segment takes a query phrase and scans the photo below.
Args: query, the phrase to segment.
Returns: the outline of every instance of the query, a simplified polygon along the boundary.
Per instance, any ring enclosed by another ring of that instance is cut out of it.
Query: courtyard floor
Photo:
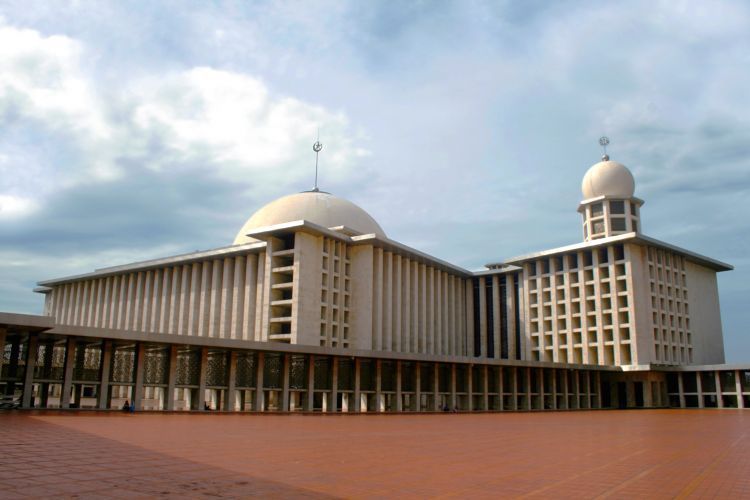
[[[750,498],[750,410],[645,410],[543,413],[396,415],[267,415],[204,414],[0,412],[0,498],[67,496],[84,498],[117,497],[403,497],[706,498]]]

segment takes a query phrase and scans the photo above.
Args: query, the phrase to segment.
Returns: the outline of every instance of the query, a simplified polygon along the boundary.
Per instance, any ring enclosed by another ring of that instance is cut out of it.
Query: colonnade
[[[601,408],[603,388],[611,370],[554,368],[530,364],[494,362],[490,364],[455,361],[358,357],[300,352],[257,351],[176,344],[163,344],[107,339],[45,336],[33,333],[16,334],[2,338],[2,351],[7,353],[0,380],[7,397],[17,396],[22,408],[42,407],[118,409],[126,399],[138,410],[304,411],[351,412],[552,410]]]

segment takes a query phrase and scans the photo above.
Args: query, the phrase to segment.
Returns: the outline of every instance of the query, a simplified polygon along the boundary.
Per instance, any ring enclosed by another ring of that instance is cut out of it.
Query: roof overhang
[[[515,257],[498,263],[492,263],[485,265],[490,269],[511,264],[516,265],[521,265],[526,262],[541,258],[564,254],[579,250],[584,250],[609,245],[615,243],[632,243],[641,245],[652,246],[680,254],[688,260],[718,272],[733,270],[735,268],[729,264],[713,259],[635,232],[623,234],[556,248]]]
[[[0,328],[20,330],[31,332],[39,332],[48,330],[54,327],[54,317],[46,316],[0,312]]]
[[[48,287],[81,280],[100,278],[116,275],[128,272],[143,271],[168,266],[188,264],[198,261],[219,258],[223,258],[258,252],[266,248],[266,242],[254,242],[246,244],[228,246],[210,250],[200,251],[169,257],[98,269],[94,272],[47,280],[37,282],[38,288],[34,288],[34,292],[47,293]]]

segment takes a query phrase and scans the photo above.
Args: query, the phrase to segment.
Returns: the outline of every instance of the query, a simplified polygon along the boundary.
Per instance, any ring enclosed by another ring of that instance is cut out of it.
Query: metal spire
[[[607,161],[609,160],[609,156],[607,153],[607,147],[610,143],[609,137],[603,136],[599,138],[599,145],[602,146],[603,152],[602,161]]]
[[[314,185],[313,192],[319,192],[318,183],[318,161],[319,153],[323,148],[323,144],[319,140],[319,128],[318,133],[316,141],[313,145],[312,149],[316,153],[315,174],[315,181]]]

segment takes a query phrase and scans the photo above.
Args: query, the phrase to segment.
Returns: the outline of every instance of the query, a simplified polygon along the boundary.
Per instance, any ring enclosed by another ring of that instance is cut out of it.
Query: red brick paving
[[[65,496],[104,497],[386,497],[663,498],[750,498],[750,410],[649,410],[545,413],[401,415],[325,415],[152,414],[0,413],[0,498]]]

